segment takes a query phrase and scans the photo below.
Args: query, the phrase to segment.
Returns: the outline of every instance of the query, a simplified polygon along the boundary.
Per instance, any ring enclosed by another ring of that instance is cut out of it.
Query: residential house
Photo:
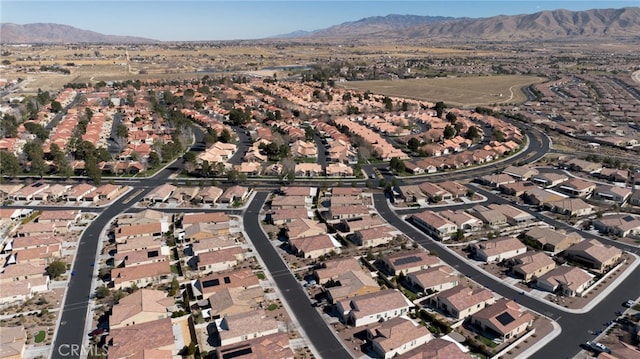
[[[184,228],[190,225],[198,223],[213,224],[224,223],[228,223],[230,219],[226,213],[218,212],[210,212],[208,213],[185,213],[180,220],[180,227]]]
[[[536,287],[540,289],[553,293],[558,293],[564,296],[580,296],[593,282],[595,276],[582,269],[576,267],[563,265],[555,268],[536,280]]]
[[[407,352],[428,342],[434,338],[431,332],[425,327],[405,316],[399,316],[383,322],[371,328],[367,329],[367,340],[371,343],[373,350],[378,358],[390,359]]]
[[[299,219],[294,219],[290,222],[286,224],[286,236],[290,239],[314,236],[328,233],[327,232],[326,225],[310,219],[304,218]]]
[[[424,182],[419,185],[420,190],[433,202],[438,202],[442,200],[449,200],[453,199],[453,195],[449,192],[437,185],[429,182]]]
[[[547,227],[535,227],[524,233],[524,242],[535,248],[550,252],[554,254],[561,252],[573,245],[578,243],[582,239],[578,233],[574,232],[568,234],[561,231],[551,229]]]
[[[315,142],[308,142],[300,140],[296,140],[291,146],[291,153],[294,158],[317,158],[318,151]]]
[[[434,359],[438,358],[455,359],[471,359],[475,357],[461,349],[465,347],[461,347],[458,343],[440,338],[435,338],[427,343],[396,357],[396,359]]]
[[[372,228],[377,227],[383,225],[387,223],[382,217],[374,213],[373,214],[359,218],[351,220],[341,220],[340,222],[344,229],[348,232],[354,232],[360,230]]]
[[[334,304],[337,302],[345,299],[379,291],[380,287],[376,281],[373,278],[371,273],[359,268],[360,269],[348,270],[338,275],[325,283],[324,292],[330,302]]]
[[[514,257],[509,260],[512,273],[527,282],[540,277],[551,270],[555,268],[555,261],[543,252],[537,251],[529,251]]]
[[[239,287],[226,287],[211,295],[208,299],[210,308],[208,312],[211,318],[218,319],[227,316],[248,312],[259,309],[264,300],[265,292],[261,287],[247,288],[247,289]]]
[[[435,212],[427,210],[411,216],[411,220],[428,234],[438,240],[444,241],[450,239],[452,235],[456,233],[458,228],[456,224]]]
[[[120,226],[116,228],[114,232],[115,240],[118,243],[123,243],[128,240],[137,238],[141,237],[150,236],[158,237],[162,235],[162,224],[158,222],[152,222],[154,223],[143,224],[139,224]]]
[[[353,271],[362,270],[359,261],[355,258],[351,257],[342,258],[323,262],[322,261],[321,267],[314,270],[313,274],[318,284],[322,285],[331,280],[335,280],[341,274],[345,273],[349,271]]]
[[[413,305],[401,292],[396,289],[387,289],[376,292],[345,299],[337,302],[337,309],[345,323],[358,327],[408,314]]]
[[[113,306],[109,320],[109,325],[111,329],[123,327],[137,323],[139,324],[157,320],[163,318],[169,318],[172,314],[168,311],[168,307],[173,306],[176,301],[172,298],[168,298],[163,291],[142,288],[132,293],[121,299]]]
[[[289,240],[292,252],[304,258],[318,258],[332,253],[339,253],[341,245],[328,234],[313,235],[315,236],[294,238]]]
[[[271,219],[271,223],[278,226],[287,224],[297,219],[307,219],[311,218],[313,214],[306,208],[291,208],[289,209],[278,209],[273,211],[269,215]]]
[[[368,217],[370,214],[369,208],[365,205],[356,205],[352,206],[339,206],[337,207],[331,206],[329,210],[328,218],[334,221],[347,220],[351,220],[364,217]]]
[[[591,162],[576,158],[573,158],[565,163],[564,166],[569,169],[582,172],[591,174],[597,172],[602,169],[602,165],[599,163]]]
[[[458,275],[454,270],[454,269],[446,265],[440,265],[442,266],[437,266],[410,273],[406,276],[406,280],[408,283],[426,294],[441,291],[455,287],[459,284]]]
[[[500,211],[494,209],[490,209],[486,207],[479,205],[475,205],[469,213],[478,218],[484,223],[489,226],[494,228],[507,225],[507,217]]]
[[[533,183],[527,181],[525,182],[517,182],[509,184],[500,185],[499,188],[501,192],[508,195],[512,195],[518,197],[520,197],[530,190],[539,188]]]
[[[453,198],[458,198],[467,196],[469,189],[465,186],[457,182],[453,181],[444,181],[444,182],[437,183],[439,187],[451,194]]]
[[[143,200],[148,202],[155,203],[166,202],[171,195],[177,188],[176,186],[169,184],[163,184],[155,188],[145,196]]]
[[[487,332],[494,334],[503,340],[508,340],[516,338],[525,333],[532,325],[535,318],[531,312],[523,308],[514,301],[504,298],[498,300],[493,304],[479,311],[471,316],[470,322],[481,330]]]
[[[526,245],[516,238],[512,237],[504,237],[496,239],[474,243],[469,246],[474,253],[476,258],[487,263],[497,262],[514,257],[527,251]]]
[[[105,340],[106,341],[109,358],[117,359],[134,358],[142,358],[151,357],[160,359],[171,358],[182,348],[176,348],[176,338],[174,336],[174,328],[171,317],[156,320],[112,329],[109,333]]]
[[[531,177],[532,181],[544,187],[553,187],[568,180],[570,178],[566,174],[560,173],[550,172],[552,173],[540,173]]]
[[[438,214],[452,222],[460,229],[467,232],[472,232],[476,231],[481,230],[483,226],[483,222],[479,219],[464,211],[459,211],[445,210],[438,212]]]
[[[586,239],[570,247],[563,252],[564,256],[573,261],[585,266],[591,270],[602,273],[605,272],[617,264],[622,259],[622,251],[614,246],[606,245],[599,241],[594,239]]]
[[[632,190],[628,188],[608,185],[598,185],[594,193],[597,198],[601,199],[615,202],[622,206],[632,195]]]
[[[494,303],[495,299],[493,293],[487,289],[483,288],[472,288],[468,286],[460,285],[440,292],[435,295],[432,300],[437,308],[447,315],[457,320],[462,319],[477,312],[485,307]]]
[[[217,357],[215,354],[213,359],[224,359],[228,358],[243,359],[260,359],[264,358],[283,359],[294,359],[295,355],[290,346],[289,334],[282,332],[244,341],[216,348]]]
[[[85,200],[88,195],[96,190],[97,188],[87,183],[81,183],[72,187],[64,194],[64,198],[68,201],[77,202]]]
[[[633,235],[640,235],[640,217],[629,214],[613,214],[611,215],[607,215],[593,221],[594,227],[600,232],[604,234],[611,234],[620,237],[625,237]]]
[[[381,265],[385,272],[394,276],[402,273],[406,274],[419,271],[442,264],[440,260],[437,256],[431,255],[428,251],[419,249],[409,251],[405,251],[383,256],[381,260]]]
[[[248,198],[251,192],[249,188],[242,186],[236,185],[226,189],[223,193],[218,200],[221,203],[227,204],[240,203],[244,203]]]
[[[556,192],[553,192],[546,190],[535,187],[537,188],[527,189],[523,195],[523,199],[528,203],[538,206],[542,207],[549,203],[560,201],[566,198],[566,196]]]
[[[353,168],[347,164],[341,163],[331,163],[326,165],[325,171],[327,177],[350,177],[354,176]]]
[[[114,268],[111,273],[112,282],[115,289],[120,289],[130,287],[134,284],[140,288],[144,287],[150,284],[156,284],[168,281],[172,275],[171,266],[169,261],[162,261],[130,267]]]
[[[500,204],[494,203],[489,205],[488,204],[489,209],[497,210],[501,213],[507,218],[507,222],[511,225],[520,225],[528,223],[536,219],[532,214],[525,211],[519,209],[513,206],[506,204]]]
[[[243,342],[248,340],[273,334],[278,333],[278,322],[272,316],[268,316],[264,310],[254,310],[252,311],[230,315],[224,317],[215,321],[215,333],[214,335],[217,346],[225,346]]]
[[[356,231],[352,238],[355,244],[359,246],[366,247],[370,248],[379,246],[390,242],[398,231],[394,228],[388,225],[384,225],[378,227]]]
[[[196,195],[194,199],[202,203],[212,204],[216,202],[220,197],[223,193],[223,190],[220,188],[212,186],[207,186],[200,189],[200,191]]]
[[[418,185],[402,185],[398,187],[401,198],[407,203],[416,203],[421,206],[426,206],[429,202],[429,197],[423,193]]]
[[[229,222],[225,222],[209,223],[204,222],[202,223],[197,223],[189,224],[184,230],[184,239],[188,241],[200,240],[214,236],[224,235],[229,234],[230,231]]]
[[[529,166],[509,166],[503,170],[502,173],[509,175],[517,179],[522,180],[527,180],[533,176],[537,175],[539,173],[536,169]]]
[[[564,182],[558,186],[558,189],[563,192],[575,197],[586,197],[590,195],[596,188],[596,184],[590,181],[583,180],[583,179],[574,177]]]
[[[16,326],[12,327],[0,327],[0,359],[19,359],[23,358],[24,353],[26,346],[27,335],[23,326]]]
[[[231,288],[235,287],[242,288],[250,288],[259,287],[259,281],[255,273],[250,269],[238,269],[222,273],[216,273],[202,277],[190,283],[187,287],[187,293],[190,299],[201,300],[209,297],[210,295],[226,288]]]
[[[202,271],[212,271],[217,272],[227,270],[239,264],[244,259],[245,252],[243,248],[239,247],[232,247],[216,251],[206,252],[199,253],[193,261],[190,261],[192,268]]]
[[[483,184],[494,188],[498,188],[505,185],[516,183],[517,180],[513,177],[507,174],[501,173],[503,174],[491,174],[480,177],[478,181]]]
[[[577,217],[586,216],[592,214],[594,211],[594,207],[579,198],[568,198],[563,200],[547,203],[544,207],[554,212],[564,215],[568,216]]]
[[[288,195],[284,196],[275,196],[271,202],[271,206],[272,210],[288,209],[303,208],[307,208],[311,207],[311,203],[307,196],[301,196]]]
[[[603,168],[596,174],[600,177],[608,180],[612,182],[617,182],[626,183],[630,177],[630,174],[628,170],[625,170],[613,168]]]
[[[294,170],[296,177],[314,177],[323,176],[324,172],[322,166],[317,163],[297,163]]]

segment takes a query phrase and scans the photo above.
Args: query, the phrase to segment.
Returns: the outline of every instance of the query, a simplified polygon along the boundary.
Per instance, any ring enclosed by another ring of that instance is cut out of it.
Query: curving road
[[[504,297],[515,299],[519,303],[558,322],[561,326],[563,332],[534,354],[531,358],[569,358],[574,356],[581,350],[580,345],[588,340],[592,340],[593,336],[589,334],[588,330],[603,329],[602,324],[615,319],[615,311],[622,309],[621,306],[627,299],[640,297],[640,288],[630,284],[640,282],[640,267],[638,267],[626,278],[624,282],[608,292],[606,297],[586,313],[573,313],[522,294],[513,288],[488,275],[483,271],[444,248],[437,242],[399,217],[389,206],[386,196],[382,194],[374,194],[374,204],[377,210],[384,219],[414,240],[429,251],[434,252],[445,262],[461,273]],[[512,203],[487,191],[476,189],[496,203]],[[616,246],[626,250],[635,249],[620,243],[615,242]],[[554,225],[562,225],[562,222],[550,221]],[[585,237],[598,237],[585,233]]]

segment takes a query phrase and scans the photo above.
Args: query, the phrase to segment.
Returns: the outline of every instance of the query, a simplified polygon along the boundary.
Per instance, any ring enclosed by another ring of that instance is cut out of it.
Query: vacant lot
[[[342,83],[340,85],[350,89],[365,90],[384,95],[409,98],[434,102],[440,101],[457,106],[474,106],[492,104],[521,103],[527,99],[521,89],[531,84],[542,82],[543,78],[531,76],[508,75],[504,76],[462,77],[422,79],[361,81]]]

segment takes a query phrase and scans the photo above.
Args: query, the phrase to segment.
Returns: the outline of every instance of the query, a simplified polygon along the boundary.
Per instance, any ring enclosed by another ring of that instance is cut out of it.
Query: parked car
[[[624,306],[630,308],[634,306],[635,304],[635,300],[631,300],[631,299],[625,302]]]
[[[105,328],[98,328],[96,329],[95,329],[89,333],[89,336],[93,337],[100,336],[108,334],[108,330]]]
[[[585,344],[585,346],[594,351],[600,353],[600,352],[604,352],[610,354],[611,354],[611,352],[610,348],[609,348],[603,344],[598,342],[594,342],[588,341]]]

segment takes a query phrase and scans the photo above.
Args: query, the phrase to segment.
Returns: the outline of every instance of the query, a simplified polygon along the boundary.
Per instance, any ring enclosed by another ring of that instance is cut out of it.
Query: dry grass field
[[[526,97],[521,89],[531,84],[543,82],[544,78],[529,76],[507,75],[502,76],[465,77],[449,78],[362,81],[342,83],[339,85],[347,88],[371,92],[390,96],[411,98],[419,100],[440,101],[457,106],[469,107],[492,104],[520,103],[526,101]]]
[[[484,56],[488,55],[499,56],[499,52],[478,51],[397,44],[360,44],[348,45],[326,44],[293,44],[275,41],[267,43],[173,44],[169,43],[150,45],[58,45],[36,46],[3,46],[2,60],[8,60],[12,65],[3,69],[2,78],[10,81],[20,78],[25,80],[15,95],[33,95],[39,89],[49,91],[60,90],[66,83],[95,83],[99,81],[112,81],[158,79],[186,79],[204,76],[203,68],[229,73],[257,74],[270,76],[277,71],[279,78],[289,75],[287,71],[261,70],[266,67],[289,65],[302,65],[339,59],[353,63],[368,63],[383,58],[406,58]],[[458,85],[450,85],[458,79],[446,79],[447,84],[452,90],[442,93],[443,85],[433,85],[439,89],[434,93],[447,95],[445,99],[451,103],[489,103],[500,102],[510,98],[509,87],[537,81],[524,79],[509,80],[499,85],[485,83],[478,88],[468,83],[461,84],[469,90],[463,94],[457,90]],[[424,86],[418,82],[394,82],[390,85],[384,82],[357,82],[353,86],[391,95],[408,95],[415,98],[433,98],[431,86]],[[61,66],[69,70],[70,74],[38,71],[41,66]],[[521,95],[514,91],[514,97],[507,102],[522,99]],[[491,94],[503,92],[503,98],[492,98]],[[487,91],[481,86],[488,86]]]

